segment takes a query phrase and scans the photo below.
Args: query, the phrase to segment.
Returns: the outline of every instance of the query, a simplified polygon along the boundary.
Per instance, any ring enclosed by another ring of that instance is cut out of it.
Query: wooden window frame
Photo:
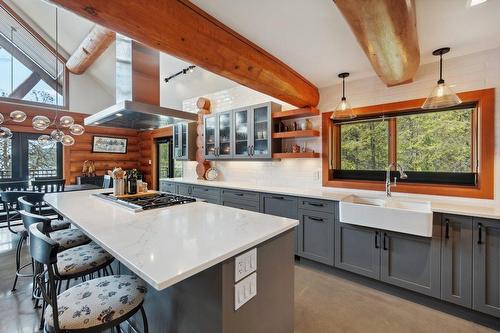
[[[394,192],[400,192],[433,195],[453,196],[488,199],[494,199],[494,165],[495,137],[494,133],[495,107],[494,100],[495,88],[480,90],[464,92],[458,94],[464,103],[476,103],[477,117],[472,117],[477,120],[477,126],[473,126],[473,131],[477,129],[478,133],[473,133],[473,138],[477,138],[477,142],[473,142],[473,157],[476,153],[474,149],[477,149],[477,170],[478,176],[476,186],[447,185],[428,183],[399,183],[397,187],[392,188]],[[339,126],[336,126],[330,118],[333,112],[324,112],[322,116],[322,182],[324,187],[333,187],[383,191],[385,187],[385,181],[373,181],[357,180],[335,179],[330,171],[334,164],[338,165],[340,161],[340,140],[331,140],[339,135]],[[354,113],[359,117],[373,117],[392,114],[402,113],[417,109],[424,103],[425,99],[412,100],[355,108]],[[390,161],[396,160],[396,156],[390,155]],[[394,137],[391,141],[396,144]]]

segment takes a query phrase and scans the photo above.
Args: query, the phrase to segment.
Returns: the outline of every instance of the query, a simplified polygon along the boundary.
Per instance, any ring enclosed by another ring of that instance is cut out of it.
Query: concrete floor
[[[335,275],[323,268],[301,262],[296,265],[295,306],[295,333],[347,332],[351,333],[392,332],[451,332],[455,333],[468,332],[496,332],[486,327],[434,309],[367,286],[348,275],[344,276]],[[39,310],[34,310],[30,294],[31,290],[31,278],[19,279],[17,292],[10,291],[13,280],[15,246],[17,238],[4,229],[0,229],[0,333],[27,333],[38,332]]]

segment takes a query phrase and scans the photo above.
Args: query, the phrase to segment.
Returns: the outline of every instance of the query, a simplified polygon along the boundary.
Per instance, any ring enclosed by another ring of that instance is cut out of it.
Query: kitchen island
[[[299,221],[200,202],[196,202],[134,213],[121,206],[100,199],[91,195],[109,190],[46,194],[45,201],[119,261],[121,272],[133,273],[145,280],[150,286],[145,302],[151,332],[293,332],[294,241],[292,231]],[[254,248],[257,254],[235,270],[235,257],[252,252]],[[255,282],[249,283],[252,278]]]

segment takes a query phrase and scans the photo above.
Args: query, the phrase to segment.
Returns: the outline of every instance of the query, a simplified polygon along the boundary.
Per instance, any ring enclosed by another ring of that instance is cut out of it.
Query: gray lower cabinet
[[[473,309],[493,316],[500,317],[500,221],[478,218],[474,218],[473,225],[473,287]]]
[[[441,242],[440,237],[440,221],[434,225],[434,235],[430,238],[392,232],[385,231],[381,231],[381,241],[380,280],[391,284],[434,297],[440,297],[440,246]]]
[[[220,204],[220,190],[219,188],[204,186],[192,186],[192,190],[190,195],[196,198],[204,200],[207,202],[215,204]]]
[[[221,204],[225,206],[247,210],[256,212],[260,212],[260,194],[255,192],[242,191],[238,190],[222,189],[221,192]]]
[[[334,221],[333,214],[303,209],[299,209],[299,219],[300,223],[297,236],[298,238],[298,249],[297,254],[302,257],[333,266],[334,262]]]
[[[335,220],[335,267],[376,279],[380,279],[380,232],[374,229],[347,224]]]
[[[261,194],[260,200],[260,204],[261,212],[265,214],[269,214],[293,219],[298,219],[298,197],[267,194]],[[298,231],[298,227],[296,227],[294,232],[295,238],[295,253],[298,254],[298,239],[297,235]]]
[[[441,299],[466,307],[471,308],[472,306],[472,217],[452,215],[442,215],[442,238],[441,261]]]
[[[192,186],[187,184],[177,184],[177,194],[181,195],[190,196],[192,195]]]

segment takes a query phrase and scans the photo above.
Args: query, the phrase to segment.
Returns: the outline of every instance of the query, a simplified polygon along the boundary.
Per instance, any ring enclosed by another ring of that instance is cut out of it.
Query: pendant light
[[[330,118],[330,119],[335,120],[346,120],[355,118],[356,116],[353,111],[350,105],[345,96],[345,77],[349,77],[349,73],[346,72],[338,74],[338,77],[342,79],[342,97],[340,102],[336,108],[333,112]]]
[[[443,66],[442,61],[443,55],[450,51],[450,47],[446,47],[435,50],[432,54],[440,57],[439,64],[439,79],[436,85],[427,98],[422,106],[422,109],[435,109],[449,107],[461,104],[462,102],[460,98],[446,85],[442,74],[442,70]]]

